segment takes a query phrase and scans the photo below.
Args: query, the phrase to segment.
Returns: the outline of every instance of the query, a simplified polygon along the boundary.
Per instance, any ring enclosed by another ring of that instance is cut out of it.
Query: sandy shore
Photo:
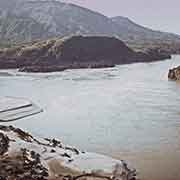
[[[144,180],[175,180],[180,179],[180,170],[179,172],[180,164],[180,151],[169,147],[170,148],[165,147],[161,147],[161,149],[157,150],[153,150],[145,152],[146,151],[140,152],[133,151],[135,152],[133,153],[129,152],[125,153],[120,153],[113,156],[114,158],[119,159],[119,157],[124,157],[127,161],[132,163],[132,165],[136,165],[136,167],[138,170],[138,175],[139,179]]]

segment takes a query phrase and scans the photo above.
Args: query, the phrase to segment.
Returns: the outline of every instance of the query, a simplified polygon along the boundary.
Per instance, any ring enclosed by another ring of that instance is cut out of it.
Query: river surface
[[[152,63],[141,63],[117,66],[115,68],[97,69],[68,70],[63,72],[59,72],[42,74],[33,74],[19,73],[15,70],[8,70],[0,71],[0,96],[9,96],[24,97],[33,101],[44,109],[44,113],[15,122],[13,124],[41,136],[60,138],[64,143],[74,145],[83,150],[96,152],[104,154],[120,159],[126,160],[138,169],[140,178],[144,180],[176,180],[180,179],[180,84],[168,80],[167,75],[168,69],[180,64],[180,56],[173,56],[172,60],[163,61]]]

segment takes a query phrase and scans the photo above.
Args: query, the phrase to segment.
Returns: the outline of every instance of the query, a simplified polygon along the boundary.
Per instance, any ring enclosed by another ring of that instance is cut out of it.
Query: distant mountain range
[[[120,16],[115,17],[111,18],[112,21],[118,25],[118,32],[119,37],[123,37],[125,39],[123,40],[132,41],[137,40],[160,41],[158,40],[167,41],[179,41],[180,39],[180,35],[178,35],[171,33],[164,32],[152,30],[153,29],[147,28],[137,24],[128,18]]]
[[[82,7],[76,5],[53,0],[0,0],[0,38],[1,42],[19,42],[30,41],[38,39],[42,40],[54,37],[60,37],[72,35],[82,35],[105,36],[113,36],[122,40],[128,43],[140,43],[142,44],[147,42],[150,43],[180,43],[180,36],[175,34],[157,31],[152,30],[139,25],[135,23],[129,19],[121,16],[117,17],[110,18],[105,16],[101,14]]]

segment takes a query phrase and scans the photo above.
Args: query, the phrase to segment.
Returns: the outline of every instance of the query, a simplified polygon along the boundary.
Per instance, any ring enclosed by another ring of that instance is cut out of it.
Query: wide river
[[[176,180],[180,179],[180,84],[168,80],[167,75],[168,69],[180,64],[180,56],[173,56],[172,60],[163,61],[151,63],[139,63],[135,64],[118,66],[114,68],[100,69],[92,69],[70,70],[62,72],[39,74],[33,74],[19,73],[15,70],[0,71],[0,96],[9,96],[24,97],[30,99],[43,108],[44,112],[38,115],[14,122],[12,123],[17,126],[25,129],[40,136],[53,137],[60,138],[63,142],[77,147],[83,150],[96,152],[104,154],[120,159],[126,160],[136,168],[139,172],[139,177],[144,180]]]

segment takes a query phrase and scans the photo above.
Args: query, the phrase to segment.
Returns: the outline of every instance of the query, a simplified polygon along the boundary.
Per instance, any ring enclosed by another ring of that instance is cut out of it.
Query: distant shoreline
[[[172,58],[170,54],[158,48],[149,49],[144,52],[137,52],[130,48],[122,41],[113,37],[91,36],[73,36],[71,37],[50,39],[45,41],[41,41],[34,43],[17,47],[6,49],[0,50],[0,69],[18,69],[23,72],[48,72],[63,71],[67,69],[99,68],[104,68],[113,67],[116,65],[125,64],[129,64],[137,62],[150,62],[168,59]]]

